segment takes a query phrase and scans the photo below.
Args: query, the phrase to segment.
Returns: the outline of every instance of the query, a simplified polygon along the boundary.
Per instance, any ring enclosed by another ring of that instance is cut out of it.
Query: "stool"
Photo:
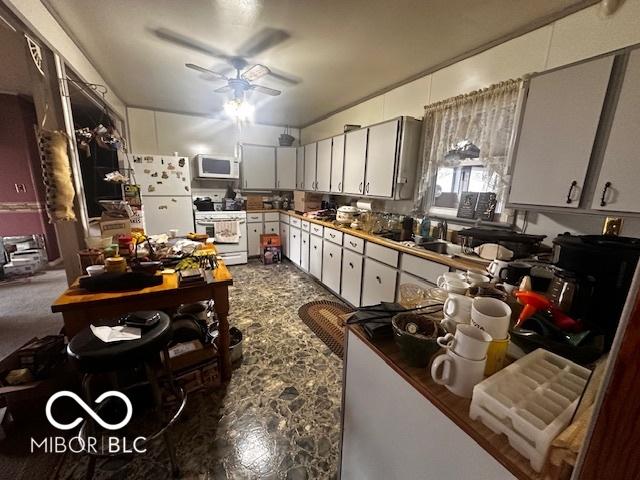
[[[162,406],[162,397],[157,377],[156,366],[162,352],[164,359],[164,369],[171,387],[179,401],[179,406],[173,417],[156,432],[147,438],[145,444],[162,435],[169,454],[173,476],[178,477],[180,473],[176,460],[175,451],[167,430],[181,414],[186,403],[186,395],[182,389],[175,387],[169,362],[168,345],[172,337],[170,318],[166,313],[159,312],[138,312],[143,315],[156,314],[160,317],[156,324],[143,330],[140,339],[106,343],[95,336],[89,326],[73,337],[67,348],[67,353],[83,376],[82,386],[85,403],[91,408],[95,409],[90,389],[90,381],[93,374],[109,374],[114,378],[117,370],[129,369],[133,366],[143,364],[148,382],[152,390],[156,412],[159,413]],[[88,452],[90,456],[86,478],[93,478],[97,456],[116,456],[112,454]],[[94,433],[95,425],[90,414],[79,432],[80,436]],[[118,319],[93,322],[97,326],[105,325],[114,326],[118,324]]]

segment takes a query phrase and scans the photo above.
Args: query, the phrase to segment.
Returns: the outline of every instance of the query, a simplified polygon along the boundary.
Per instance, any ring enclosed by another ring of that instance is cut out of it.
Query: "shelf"
[[[449,392],[446,388],[435,383],[429,374],[427,368],[417,368],[408,366],[401,356],[398,348],[392,339],[371,341],[360,325],[347,327],[362,341],[378,355],[394,370],[430,402],[471,437],[484,449],[516,477],[522,480],[536,480],[545,478],[544,470],[540,473],[535,472],[531,467],[528,460],[522,456],[510,446],[505,435],[496,434],[479,422],[471,420],[468,415],[471,400],[459,397]]]

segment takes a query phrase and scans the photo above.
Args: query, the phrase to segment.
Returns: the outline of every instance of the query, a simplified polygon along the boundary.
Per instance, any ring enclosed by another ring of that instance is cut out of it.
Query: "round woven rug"
[[[342,359],[343,354],[343,348],[344,330],[343,321],[340,316],[355,311],[351,308],[335,301],[322,300],[307,303],[301,306],[298,311],[298,314],[303,321],[330,349],[334,353]]]

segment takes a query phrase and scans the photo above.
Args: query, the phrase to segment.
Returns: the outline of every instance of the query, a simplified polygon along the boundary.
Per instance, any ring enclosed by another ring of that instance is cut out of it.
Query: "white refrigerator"
[[[191,192],[191,179],[189,161],[187,157],[136,154],[132,154],[130,158],[135,182],[140,188],[145,232],[150,235],[168,233],[170,229],[177,229],[180,236],[194,231],[193,206]]]

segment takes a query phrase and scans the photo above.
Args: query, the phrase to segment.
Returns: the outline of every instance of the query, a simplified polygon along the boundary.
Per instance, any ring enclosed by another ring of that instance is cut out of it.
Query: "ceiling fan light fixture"
[[[224,107],[225,114],[231,119],[238,122],[249,122],[253,120],[254,106],[248,103],[245,99],[235,98],[225,102]]]

